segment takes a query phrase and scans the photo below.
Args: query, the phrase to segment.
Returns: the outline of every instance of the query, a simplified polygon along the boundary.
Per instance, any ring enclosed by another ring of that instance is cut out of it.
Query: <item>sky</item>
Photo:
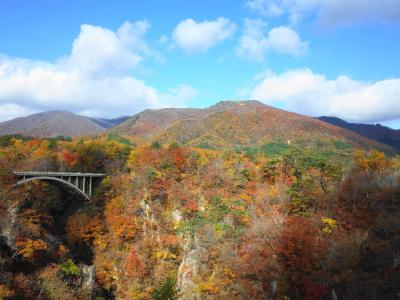
[[[400,0],[167,0],[124,0],[1,0],[0,5],[0,121],[48,110],[65,110],[94,117],[111,118],[135,114],[147,108],[182,107],[204,108],[222,100],[238,100],[255,99],[276,107],[311,116],[336,116],[352,122],[379,123],[400,129]]]

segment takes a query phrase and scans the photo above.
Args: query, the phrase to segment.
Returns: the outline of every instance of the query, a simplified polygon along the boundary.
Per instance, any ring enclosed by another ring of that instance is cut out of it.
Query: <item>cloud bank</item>
[[[267,72],[254,88],[251,93],[251,98],[260,100],[268,104],[282,107],[291,111],[313,116],[319,116],[323,115],[336,116],[352,122],[381,122],[393,120],[400,118],[400,107],[399,103],[400,95],[400,78],[384,80],[375,82],[366,82],[354,80],[346,76],[340,76],[333,80],[329,80],[323,75],[314,73],[309,69],[297,69],[278,74]]]
[[[184,106],[186,101],[196,96],[196,89],[182,83],[168,91],[160,91],[148,85],[142,80],[133,77],[132,73],[142,61],[149,58],[159,60],[161,56],[147,44],[144,37],[151,25],[146,21],[139,21],[135,23],[126,22],[115,32],[102,27],[82,24],[79,36],[73,42],[71,54],[52,63],[40,61],[12,58],[5,56],[0,56],[0,121],[45,110],[67,110],[92,116],[113,117],[135,113],[146,108],[156,108],[172,106]]]

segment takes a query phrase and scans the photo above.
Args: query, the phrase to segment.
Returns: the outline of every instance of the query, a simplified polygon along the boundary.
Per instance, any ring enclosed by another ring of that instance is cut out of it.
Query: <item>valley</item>
[[[352,132],[311,118],[279,110],[254,101],[244,102],[222,102],[206,109],[177,109],[147,110],[109,129],[95,134],[70,138],[54,137],[43,138],[18,135],[2,136],[0,151],[0,226],[1,232],[0,255],[0,295],[6,299],[65,299],[330,299],[335,295],[341,299],[395,299],[398,289],[399,267],[398,263],[400,176],[400,160],[394,148],[368,139]],[[91,173],[107,174],[88,199],[76,195],[64,187],[35,179],[16,187],[15,170],[64,172],[70,176]]]

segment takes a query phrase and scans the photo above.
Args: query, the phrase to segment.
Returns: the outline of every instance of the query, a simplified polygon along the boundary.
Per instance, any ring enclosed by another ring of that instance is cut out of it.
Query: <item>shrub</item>
[[[178,299],[178,292],[176,286],[176,281],[174,278],[168,277],[152,294],[152,298],[155,300],[171,300]]]
[[[333,232],[333,231],[337,226],[337,221],[333,219],[329,218],[321,218],[321,221],[324,225],[323,229],[322,227],[322,232],[327,233],[329,234]]]
[[[127,139],[116,134],[108,134],[107,139],[107,140],[112,141],[114,141],[127,146],[135,146],[134,144]]]
[[[79,276],[80,272],[80,270],[78,266],[70,259],[67,260],[67,261],[62,264],[61,265],[61,271],[64,276],[69,277],[75,277]]]
[[[161,147],[161,143],[159,141],[155,141],[151,143],[151,148],[154,149],[160,149]]]

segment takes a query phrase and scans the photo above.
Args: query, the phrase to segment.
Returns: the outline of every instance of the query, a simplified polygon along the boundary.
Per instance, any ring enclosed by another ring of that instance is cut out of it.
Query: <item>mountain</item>
[[[171,109],[147,110],[136,115],[110,130],[109,132],[146,139],[150,141],[159,141],[165,143],[177,142],[183,145],[217,148],[227,148],[259,146],[276,141],[287,144],[298,144],[318,147],[323,144],[331,144],[340,143],[355,147],[368,148],[378,148],[385,151],[394,152],[392,148],[377,142],[372,141],[353,132],[316,119],[274,108],[257,101],[251,100],[247,101],[223,101],[204,109]]]
[[[0,124],[0,135],[15,134],[21,134],[29,136],[42,137],[95,135],[105,131],[116,134],[129,136],[134,140],[147,142],[158,141],[165,143],[177,142],[183,145],[212,148],[258,147],[272,142],[276,143],[317,147],[342,144],[346,147],[377,148],[386,152],[393,152],[394,148],[381,144],[385,143],[398,149],[400,145],[399,132],[383,126],[377,125],[351,124],[339,119],[325,117],[317,119],[300,115],[271,107],[258,101],[251,100],[247,101],[223,101],[204,109],[182,108],[169,108],[154,110],[149,109],[130,117],[121,117],[113,119],[93,118],[78,115],[65,111],[53,111],[40,113],[25,117],[17,118]]]
[[[50,111],[31,115],[26,117],[16,118],[12,120],[0,123],[0,135],[15,134],[20,134],[37,137],[45,137],[68,136],[68,137],[97,134],[104,131],[109,128],[124,121],[127,117],[109,120],[105,119],[95,119],[79,115],[66,111]]]
[[[350,130],[373,140],[386,144],[395,148],[400,151],[400,130],[395,130],[391,128],[377,124],[375,125],[371,124],[367,124],[353,123],[347,122],[339,118],[335,117],[322,116],[318,118],[319,120]]]

